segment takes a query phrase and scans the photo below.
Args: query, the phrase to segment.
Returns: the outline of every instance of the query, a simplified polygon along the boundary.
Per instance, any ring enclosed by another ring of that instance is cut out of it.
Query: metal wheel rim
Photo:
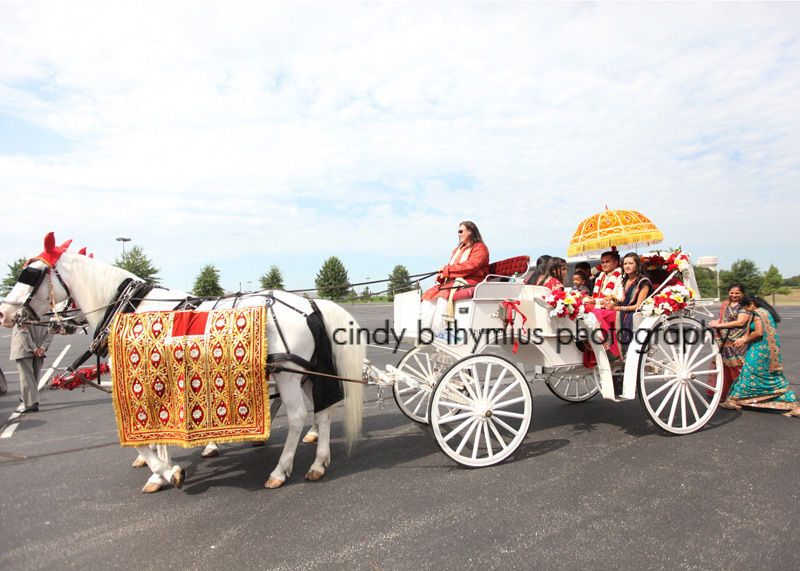
[[[514,364],[502,357],[487,355],[472,355],[454,364],[437,384],[431,396],[430,409],[431,426],[438,445],[445,454],[460,464],[469,467],[482,467],[494,465],[504,460],[514,453],[526,435],[531,422],[533,404],[531,392],[524,376]]]
[[[430,394],[436,382],[456,359],[451,355],[438,351],[431,345],[423,345],[410,350],[399,362],[397,368],[405,373],[425,382],[427,388],[417,388],[401,381],[395,382],[392,387],[394,399],[398,407],[404,415],[413,421],[425,425],[429,424],[429,408]]]
[[[693,318],[677,317],[661,323],[649,334],[645,349],[639,357],[638,386],[639,398],[647,414],[658,427],[673,434],[689,434],[702,428],[713,416],[721,397],[723,371],[721,355],[710,331],[704,328],[702,324]],[[712,387],[711,378],[716,381]],[[707,391],[711,392],[712,396],[707,396]],[[696,340],[690,337],[697,334]]]

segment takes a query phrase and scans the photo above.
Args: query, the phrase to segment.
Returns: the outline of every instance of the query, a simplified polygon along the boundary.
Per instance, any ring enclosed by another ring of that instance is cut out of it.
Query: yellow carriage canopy
[[[579,225],[570,243],[567,255],[570,257],[585,253],[599,252],[617,246],[625,246],[650,245],[660,243],[663,239],[663,234],[647,217],[637,211],[629,210],[607,210],[584,219]]]

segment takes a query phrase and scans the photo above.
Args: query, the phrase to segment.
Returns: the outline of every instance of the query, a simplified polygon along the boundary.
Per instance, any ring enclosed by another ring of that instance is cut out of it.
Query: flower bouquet
[[[542,298],[554,309],[550,312],[550,316],[561,317],[568,317],[573,321],[579,317],[583,318],[586,313],[585,307],[579,294],[562,290],[558,290]]]
[[[642,304],[640,308],[641,313],[646,317],[654,315],[662,316],[667,316],[686,307],[690,301],[696,297],[696,293],[690,288],[680,282],[665,288],[656,295],[645,300]]]

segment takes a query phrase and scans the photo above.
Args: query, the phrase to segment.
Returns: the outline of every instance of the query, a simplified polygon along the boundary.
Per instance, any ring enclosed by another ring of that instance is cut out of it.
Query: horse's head
[[[56,267],[60,257],[65,253],[72,240],[63,243],[60,247],[55,244],[54,233],[50,232],[45,238],[44,243],[45,249],[40,255],[33,258],[26,263],[16,283],[0,307],[0,322],[3,326],[10,327],[19,322],[40,320],[45,313],[59,303],[66,301],[70,296],[66,285],[61,278]]]

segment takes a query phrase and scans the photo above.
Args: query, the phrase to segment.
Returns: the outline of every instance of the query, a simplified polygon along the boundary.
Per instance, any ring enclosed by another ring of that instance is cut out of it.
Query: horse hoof
[[[201,457],[206,458],[216,457],[218,454],[218,449],[214,448],[205,448],[201,454]]]
[[[178,489],[181,489],[183,485],[185,477],[185,471],[181,467],[177,466],[174,471],[170,478],[170,482]]]
[[[318,441],[318,434],[308,433],[303,437],[302,441],[305,443],[314,443]]]
[[[140,456],[136,458],[132,464],[132,467],[137,468],[141,467],[145,467],[147,465],[146,462],[143,457]]]
[[[152,493],[158,492],[162,489],[162,485],[160,484],[148,482],[142,489],[142,492],[147,494]]]
[[[261,440],[256,440],[258,441],[252,441],[252,447],[260,447],[265,446],[266,442]]]
[[[276,478],[270,477],[266,483],[265,484],[265,488],[272,489],[278,488],[281,487],[284,482],[285,481],[279,480]]]
[[[324,472],[319,471],[311,469],[312,470],[309,470],[305,477],[306,480],[312,481],[316,481],[320,480],[323,476]]]

